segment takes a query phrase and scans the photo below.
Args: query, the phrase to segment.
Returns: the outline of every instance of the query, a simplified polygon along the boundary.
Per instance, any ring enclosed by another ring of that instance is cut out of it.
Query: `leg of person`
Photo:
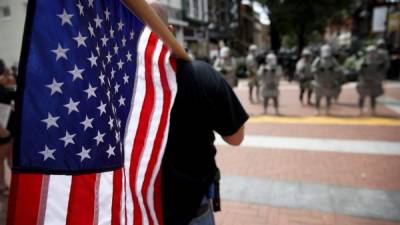
[[[273,97],[274,105],[275,109],[275,113],[276,115],[280,115],[279,108],[279,102],[278,97]]]
[[[363,115],[363,111],[364,107],[365,97],[360,95],[359,100],[359,105],[358,103],[359,109],[359,116],[362,116]]]
[[[4,128],[0,128],[0,193],[3,194],[8,194],[8,188],[5,181],[5,168],[4,161],[9,157],[11,153],[12,143],[12,137],[10,133],[5,129]],[[8,159],[9,163],[11,163],[11,159]]]
[[[264,97],[263,103],[264,109],[264,114],[267,114],[267,110],[269,102],[269,97]]]
[[[370,96],[371,104],[371,112],[374,117],[376,114],[376,97],[374,96]]]
[[[252,104],[253,103],[253,99],[252,95],[253,91],[253,85],[251,84],[249,84],[249,100]]]
[[[331,102],[332,98],[333,97],[327,96],[326,99],[326,115],[330,115]]]
[[[310,105],[311,105],[311,101],[312,93],[313,93],[312,89],[308,89],[307,94],[307,104]]]
[[[316,110],[316,115],[318,115],[319,117],[320,113],[320,109],[321,97],[322,96],[316,95],[316,108],[317,112]]]
[[[299,99],[301,104],[304,105],[303,100],[304,95],[305,91],[305,90],[302,84],[300,84],[300,92]]]

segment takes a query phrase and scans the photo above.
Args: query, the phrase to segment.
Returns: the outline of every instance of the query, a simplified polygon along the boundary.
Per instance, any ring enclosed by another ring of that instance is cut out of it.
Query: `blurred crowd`
[[[233,87],[237,85],[238,76],[247,77],[249,90],[249,101],[252,103],[262,103],[265,115],[268,113],[268,108],[271,99],[276,115],[280,115],[279,108],[279,83],[284,77],[290,82],[296,80],[299,85],[299,101],[304,105],[314,106],[316,110],[316,115],[321,115],[323,107],[326,115],[330,115],[330,109],[333,102],[337,102],[342,90],[342,85],[350,81],[358,82],[356,88],[359,95],[358,103],[360,116],[368,112],[372,115],[376,115],[376,99],[384,93],[382,81],[383,82],[390,67],[390,60],[388,52],[385,48],[385,43],[383,39],[379,39],[375,43],[368,46],[361,50],[353,53],[345,52],[334,52],[333,48],[328,44],[323,45],[316,49],[312,47],[302,49],[300,58],[289,54],[281,50],[277,55],[272,52],[259,53],[259,48],[255,45],[249,46],[248,53],[244,58],[243,66],[238,63],[238,59],[232,56],[231,51],[228,47],[222,47],[217,58],[211,62],[216,70],[220,72],[228,83]],[[369,102],[370,110],[366,110],[365,106],[366,99]]]
[[[11,168],[12,158],[12,152],[13,138],[15,130],[15,126],[13,124],[15,121],[14,105],[15,105],[16,82],[17,72],[17,67],[15,66],[9,68],[5,65],[4,61],[0,59],[0,195],[8,195],[9,191],[9,188],[6,184],[5,180],[5,167]]]

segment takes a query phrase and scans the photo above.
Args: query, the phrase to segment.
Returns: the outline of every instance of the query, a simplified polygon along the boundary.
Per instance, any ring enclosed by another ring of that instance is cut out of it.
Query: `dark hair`
[[[1,59],[0,60],[0,74],[3,74],[4,73],[6,68],[5,65],[4,61]]]

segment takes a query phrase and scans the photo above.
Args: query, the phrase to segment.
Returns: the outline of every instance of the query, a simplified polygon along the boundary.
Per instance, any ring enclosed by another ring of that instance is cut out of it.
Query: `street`
[[[333,106],[332,117],[315,117],[313,108],[301,105],[298,100],[298,89],[296,83],[281,82],[281,112],[284,116],[263,116],[261,104],[249,104],[246,81],[241,81],[236,92],[252,117],[247,124],[245,142],[238,148],[226,146],[219,138],[217,159],[222,173],[221,189],[222,203],[222,212],[216,213],[217,225],[255,225],[312,224],[337,225],[370,224],[377,225],[400,224],[400,83],[389,82],[385,84],[386,92],[379,100],[378,117],[358,117],[357,96],[354,83],[346,84],[338,102]],[[271,106],[270,112],[274,112]]]

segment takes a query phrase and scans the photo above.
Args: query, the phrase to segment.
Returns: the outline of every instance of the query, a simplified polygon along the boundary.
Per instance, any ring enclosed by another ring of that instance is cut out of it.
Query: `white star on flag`
[[[112,155],[115,156],[115,151],[114,153],[115,147],[112,147],[110,144],[109,147],[107,151],[105,152],[108,153],[108,157],[109,159]]]
[[[61,88],[63,84],[63,82],[57,82],[54,77],[53,80],[52,84],[46,85],[46,87],[48,87],[51,91],[51,96],[56,93],[58,93],[62,94],[62,92]]]
[[[77,107],[80,102],[79,101],[75,102],[74,102],[71,97],[69,100],[69,103],[64,105],[64,108],[65,106],[68,110],[68,115],[72,113],[73,111],[78,112],[79,112],[78,108]]]
[[[80,32],[79,32],[78,36],[73,38],[77,43],[78,47],[78,48],[83,45],[83,46],[87,47],[85,41],[87,38],[87,37],[82,36]]]
[[[105,104],[101,101],[100,105],[96,108],[100,111],[100,117],[103,113],[106,114],[106,110],[105,107],[106,109],[106,104]]]
[[[66,147],[70,144],[75,144],[74,140],[72,139],[77,135],[75,134],[70,134],[68,133],[70,132],[66,131],[66,135],[63,137],[58,140],[60,140],[64,141],[64,147]]]
[[[47,130],[52,127],[56,127],[57,128],[59,127],[57,123],[57,120],[61,117],[54,117],[49,113],[48,112],[48,117],[46,119],[40,120],[45,123],[46,123],[46,128]]]
[[[111,63],[112,54],[111,56],[110,52],[109,51],[106,57],[107,59],[107,63]]]
[[[53,50],[51,50],[52,52],[56,54],[56,61],[57,61],[61,58],[67,59],[68,61],[68,58],[66,54],[69,50],[68,48],[62,48],[61,44],[59,42],[57,49]]]
[[[128,63],[130,61],[132,61],[132,54],[128,51],[126,56],[127,58]]]
[[[91,53],[91,57],[87,59],[91,62],[91,67],[96,66],[97,66],[97,61],[98,57],[95,57],[92,51]]]
[[[107,46],[107,41],[110,40],[106,37],[105,33],[102,39],[101,37],[102,44],[103,42],[103,47]]]
[[[104,81],[105,78],[105,76],[102,71],[101,74],[99,77],[101,84],[102,85],[106,84],[105,83],[105,79]]]
[[[111,13],[110,12],[108,8],[106,8],[105,13],[104,11],[106,18],[107,22],[108,21]]]
[[[130,34],[130,40],[133,40],[135,35],[134,31],[131,31]]]
[[[70,24],[72,26],[71,18],[73,17],[73,14],[68,14],[65,9],[64,9],[62,14],[59,14],[57,15],[61,20],[62,27],[65,24]]]
[[[77,155],[81,157],[81,161],[82,163],[84,159],[91,159],[90,155],[89,154],[91,150],[92,149],[86,149],[83,147],[82,146],[82,150],[81,152],[76,154]]]
[[[50,149],[46,144],[45,146],[45,150],[40,152],[39,153],[43,155],[44,159],[42,160],[45,161],[50,158],[51,159],[55,160],[54,153],[57,150],[53,149]]]
[[[119,101],[119,106],[122,107],[120,106],[125,106],[125,100],[126,100],[122,95],[118,101]]]
[[[94,29],[89,21],[89,24],[88,29],[91,35],[91,37],[95,37]]]
[[[99,15],[97,14],[96,18],[94,19],[95,23],[95,27],[97,28],[101,28],[101,24],[103,20],[104,19],[100,19]]]
[[[93,8],[93,4],[94,0],[88,0],[88,3],[89,7]]]
[[[117,94],[119,91],[120,86],[117,82],[114,87],[115,94]]]
[[[83,79],[82,74],[85,70],[84,69],[80,69],[75,65],[73,70],[69,71],[68,71],[71,75],[72,73],[73,79],[74,82],[77,78],[82,79]]]
[[[93,128],[92,123],[94,119],[94,118],[89,119],[87,115],[86,116],[85,120],[80,123],[81,124],[84,126],[84,130],[85,132],[87,128]]]
[[[122,62],[121,58],[117,64],[120,71],[121,69],[122,71],[122,68],[124,64],[124,62]]]
[[[119,48],[117,44],[115,44],[114,49],[113,47],[115,55],[119,54],[118,53]]]
[[[122,31],[124,24],[121,19],[120,22],[118,24],[118,31]]]
[[[91,84],[89,84],[87,89],[83,91],[87,93],[87,99],[90,99],[92,97],[97,97],[95,93],[95,92],[97,89],[97,87],[92,87]]]
[[[110,37],[113,38],[114,38],[114,31],[112,27],[110,29]]]
[[[123,47],[127,46],[126,45],[127,40],[126,40],[125,36],[123,36],[122,43]]]
[[[129,82],[129,77],[126,73],[123,78],[124,82],[124,84],[128,84]]]
[[[110,131],[111,131],[114,126],[114,119],[111,118],[113,117],[110,117],[108,123]]]
[[[79,8],[79,14],[83,16],[84,16],[84,10],[83,12],[84,7],[81,3],[79,0],[78,4],[75,5]]]
[[[97,135],[97,136],[92,139],[95,139],[97,143],[97,146],[101,143],[105,141],[103,139],[105,135],[105,133],[100,133],[98,130]]]

